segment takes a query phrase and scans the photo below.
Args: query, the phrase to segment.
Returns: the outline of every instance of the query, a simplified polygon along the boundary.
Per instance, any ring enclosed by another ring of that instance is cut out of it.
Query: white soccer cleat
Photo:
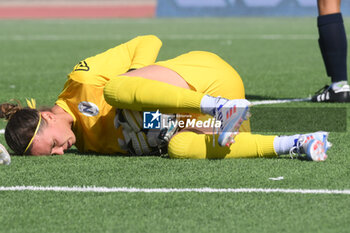
[[[324,132],[320,131],[315,133],[307,134],[300,135],[300,136],[296,143],[296,146],[294,147],[290,150],[290,154],[292,157],[296,155],[300,158],[306,158],[307,160],[314,161],[322,161],[326,160],[327,156],[326,154],[327,150],[333,145],[327,140],[328,138],[328,132]],[[304,154],[306,155],[301,155]]]
[[[251,103],[245,99],[238,99],[234,100],[228,100],[223,104],[221,104],[215,108],[215,119],[221,122],[218,140],[218,144],[221,146],[225,146],[229,147],[234,141],[235,136],[238,134],[238,131],[244,120],[247,120],[249,116],[249,107]]]
[[[0,165],[9,165],[11,162],[11,158],[9,154],[5,148],[1,143],[0,145]]]

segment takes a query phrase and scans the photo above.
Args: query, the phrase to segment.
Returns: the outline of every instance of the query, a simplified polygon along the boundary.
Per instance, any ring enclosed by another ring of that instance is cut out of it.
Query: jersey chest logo
[[[90,69],[86,62],[87,61],[81,61],[80,63],[75,66],[74,71],[89,71]]]
[[[85,101],[83,101],[79,103],[78,108],[80,112],[86,116],[93,117],[91,116],[95,116],[99,114],[99,108],[93,103]]]

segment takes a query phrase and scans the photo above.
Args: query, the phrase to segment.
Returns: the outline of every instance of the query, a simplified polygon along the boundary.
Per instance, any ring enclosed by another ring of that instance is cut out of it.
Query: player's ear
[[[41,113],[41,117],[47,121],[55,121],[56,119],[56,117],[54,113],[48,111],[44,111],[42,112]]]

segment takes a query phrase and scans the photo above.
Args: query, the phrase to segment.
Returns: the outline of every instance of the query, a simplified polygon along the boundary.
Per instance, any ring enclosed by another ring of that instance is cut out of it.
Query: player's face
[[[35,137],[33,141],[31,153],[33,155],[51,155],[55,154],[60,155],[64,154],[64,151],[70,148],[76,142],[76,138],[74,134],[69,125],[60,119],[56,119],[54,120],[50,119],[46,121],[47,123],[46,127],[42,128],[38,134]]]

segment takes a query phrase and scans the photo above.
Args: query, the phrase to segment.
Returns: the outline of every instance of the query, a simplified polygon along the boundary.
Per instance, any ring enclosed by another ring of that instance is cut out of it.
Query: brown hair
[[[0,118],[5,118],[8,122],[5,131],[5,138],[8,145],[16,154],[21,155],[26,154],[30,154],[31,149],[32,145],[25,151],[27,147],[33,136],[39,121],[40,113],[37,109],[33,109],[26,107],[22,108],[20,103],[16,104],[10,103],[5,103],[0,105]],[[45,124],[45,121],[41,121],[40,128]]]

